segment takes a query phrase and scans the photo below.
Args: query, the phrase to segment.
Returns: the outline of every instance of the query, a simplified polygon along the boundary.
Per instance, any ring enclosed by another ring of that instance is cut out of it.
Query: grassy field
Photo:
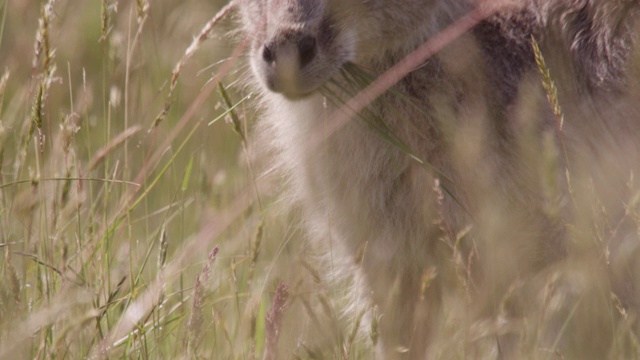
[[[242,359],[261,358],[275,335],[267,336],[266,328],[277,328],[288,292],[281,286],[274,309],[269,313],[279,282],[289,284],[289,291],[300,292],[310,273],[295,276],[285,270],[299,255],[298,232],[286,219],[265,224],[271,202],[266,191],[257,202],[246,137],[251,110],[240,103],[232,118],[225,109],[248,95],[233,85],[242,69],[237,60],[226,62],[235,47],[225,35],[233,26],[229,13],[211,30],[204,27],[226,3],[222,1],[88,1],[63,0],[55,1],[4,1],[0,3],[0,349],[2,359],[115,357],[120,358],[211,358]]]
[[[296,218],[282,209],[272,190],[278,188],[278,181],[257,181],[260,155],[253,153],[250,132],[256,110],[251,105],[252,96],[237,81],[246,71],[235,44],[227,35],[234,27],[232,14],[223,13],[220,22],[210,22],[227,1],[102,1],[58,0],[39,1],[0,0],[0,359],[137,358],[138,359],[210,358],[211,359],[371,359],[377,338],[377,316],[374,309],[342,319],[340,301],[347,289],[325,284]],[[632,266],[622,270],[609,267],[609,242],[630,227],[633,233],[639,225],[638,191],[631,175],[622,203],[626,211],[619,219],[588,194],[588,181],[581,182],[577,173],[574,182],[587,184],[573,190],[584,212],[564,221],[576,242],[584,240],[589,246],[578,246],[570,269],[564,275],[595,266],[625,273],[624,279],[640,279],[640,267],[634,259],[620,263]],[[612,321],[606,329],[593,329],[602,323],[590,320],[590,308],[578,309],[577,316],[585,319],[573,325],[591,333],[606,332],[619,346],[609,356],[640,356],[635,330],[636,314],[621,305],[609,282],[596,272],[580,272],[600,290],[594,299],[599,314]],[[450,304],[451,338],[484,323],[458,321],[458,311],[466,304]],[[465,346],[479,341],[476,338],[442,344],[442,358],[466,358]],[[522,324],[525,354],[527,341],[534,343],[537,322]],[[555,300],[550,289],[563,281],[550,274],[543,309]],[[530,350],[531,357],[563,358],[555,349]],[[478,296],[503,296],[501,304],[516,302],[509,294],[482,294]],[[492,328],[481,337],[490,339],[502,330]],[[619,251],[638,255],[637,244]]]

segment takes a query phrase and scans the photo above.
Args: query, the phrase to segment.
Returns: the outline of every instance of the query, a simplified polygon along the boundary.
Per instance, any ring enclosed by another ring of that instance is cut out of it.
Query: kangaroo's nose
[[[272,47],[266,44],[265,44],[263,48],[262,55],[263,60],[268,64],[270,64],[274,62],[275,60],[275,55],[273,52]]]
[[[303,68],[313,61],[317,53],[317,43],[315,37],[308,35],[291,37],[288,40],[275,42],[266,43],[263,47],[262,52],[262,59],[268,64],[272,64],[285,59],[279,59],[282,57],[289,57],[293,55],[297,57],[299,69]],[[291,59],[286,59],[288,63]]]
[[[302,68],[309,64],[313,60],[316,55],[316,41],[314,37],[310,36],[305,36],[301,38],[297,45],[299,54],[300,66]]]

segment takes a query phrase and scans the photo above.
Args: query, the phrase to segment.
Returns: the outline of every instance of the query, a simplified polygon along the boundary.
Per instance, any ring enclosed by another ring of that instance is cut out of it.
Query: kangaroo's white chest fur
[[[341,109],[323,96],[317,95],[301,100],[291,101],[278,94],[269,94],[266,98],[269,109],[261,129],[269,135],[269,141],[279,150],[281,165],[286,168],[294,199],[308,212],[307,221],[311,232],[321,241],[336,241],[353,259],[365,249],[365,263],[384,264],[395,271],[409,269],[420,271],[428,264],[433,242],[427,239],[438,231],[434,224],[434,178],[425,167],[385,139],[361,118],[351,118],[327,135],[327,128],[332,126]],[[390,116],[384,120],[410,148],[428,161],[438,161],[435,165],[446,171],[446,160],[442,157],[440,145],[435,139],[425,142],[425,134],[430,122],[420,118],[421,109],[397,111],[393,109],[397,102],[406,107],[405,103],[392,95],[385,98],[390,108],[385,110],[378,105],[372,106],[382,116]],[[445,205],[452,205],[449,198]]]

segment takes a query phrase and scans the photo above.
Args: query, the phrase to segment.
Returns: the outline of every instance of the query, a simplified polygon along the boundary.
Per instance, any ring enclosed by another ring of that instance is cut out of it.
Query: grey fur
[[[630,166],[637,161],[639,125],[631,60],[636,47],[640,4],[634,0],[526,0],[490,16],[393,87],[402,97],[389,91],[368,108],[382,118],[396,136],[419,157],[443,174],[440,180],[451,194],[441,198],[433,188],[435,175],[360,121],[350,121],[315,148],[308,148],[309,140],[321,133],[327,116],[340,107],[329,104],[318,90],[331,79],[341,82],[340,70],[350,62],[378,76],[417,47],[475,8],[472,0],[241,0],[242,25],[250,41],[249,57],[253,73],[253,84],[262,96],[264,113],[257,130],[275,153],[289,184],[290,199],[303,209],[310,236],[320,245],[335,241],[346,261],[341,272],[359,271],[364,278],[364,291],[383,314],[381,329],[384,358],[423,358],[443,327],[439,310],[443,301],[454,301],[456,292],[443,286],[456,275],[448,246],[441,239],[448,229],[456,232],[473,222],[476,249],[467,243],[466,254],[474,251],[478,269],[494,269],[498,274],[474,276],[468,280],[487,288],[487,293],[503,293],[518,277],[518,273],[500,273],[499,263],[524,274],[539,273],[568,256],[565,230],[545,208],[544,190],[537,181],[540,174],[535,152],[519,145],[531,134],[540,147],[545,134],[555,134],[556,121],[539,87],[539,77],[531,46],[531,36],[537,38],[557,85],[566,119],[563,131],[570,162],[600,185],[617,186],[626,179]],[[438,275],[424,295],[420,291],[424,276],[436,268]],[[481,314],[492,313],[500,300],[488,300],[476,310]],[[510,228],[489,228],[498,215]],[[600,177],[603,171],[620,172],[613,179]],[[523,115],[518,112],[527,105],[535,115]],[[400,346],[409,350],[405,355],[395,352]],[[496,241],[502,251],[494,253]]]

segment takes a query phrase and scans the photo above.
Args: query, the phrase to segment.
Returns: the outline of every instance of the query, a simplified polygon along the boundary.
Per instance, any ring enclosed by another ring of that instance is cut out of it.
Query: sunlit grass
[[[228,57],[234,48],[223,35],[230,28],[229,14],[220,13],[225,24],[209,23],[198,41],[189,46],[192,36],[220,10],[222,3],[191,5],[175,2],[152,5],[142,0],[129,4],[104,0],[98,12],[92,5],[74,1],[51,1],[42,4],[2,3],[0,100],[1,198],[0,224],[2,263],[0,358],[80,358],[107,353],[146,358],[200,357],[224,352],[232,357],[261,356],[265,336],[263,319],[277,281],[258,270],[273,263],[257,256],[270,240],[264,233],[263,211],[256,206],[252,175],[241,158],[247,139],[237,133],[247,120],[234,115],[235,125],[210,120],[230,115],[214,90],[218,81],[234,81],[229,66],[218,61]],[[221,248],[218,261],[207,260],[207,252]],[[229,93],[228,98],[243,98],[241,94]],[[22,46],[30,36],[32,46]]]

